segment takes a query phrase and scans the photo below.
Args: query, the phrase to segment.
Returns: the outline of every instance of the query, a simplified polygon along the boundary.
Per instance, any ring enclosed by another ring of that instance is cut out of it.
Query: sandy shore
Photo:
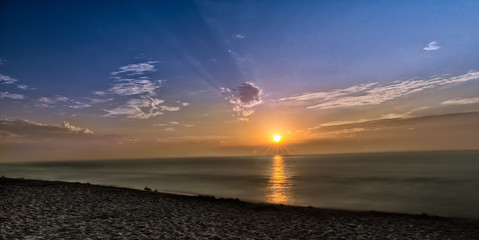
[[[362,212],[250,203],[229,199],[215,199],[211,197],[193,197],[122,188],[85,184],[4,178],[0,178],[0,239],[181,239],[479,239],[479,220],[446,218],[427,216],[370,212]]]

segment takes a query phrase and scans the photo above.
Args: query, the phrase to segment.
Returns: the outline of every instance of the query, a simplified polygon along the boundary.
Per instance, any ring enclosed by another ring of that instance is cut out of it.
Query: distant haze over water
[[[10,163],[0,164],[0,174],[9,177],[20,177],[36,179],[57,180],[129,187],[141,189],[148,187],[160,191],[190,194],[202,194],[223,197],[238,198],[242,200],[320,207],[359,210],[368,210],[436,215],[479,218],[479,191],[479,151],[443,151],[439,152],[416,152],[353,154],[291,156],[259,156],[237,157],[191,158],[113,160],[60,162]]]

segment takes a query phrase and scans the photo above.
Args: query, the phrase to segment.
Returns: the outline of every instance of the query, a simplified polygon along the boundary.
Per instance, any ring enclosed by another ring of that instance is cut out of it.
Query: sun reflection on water
[[[273,157],[273,163],[272,170],[269,181],[268,186],[268,194],[265,200],[270,203],[281,204],[286,204],[290,201],[291,195],[290,191],[292,186],[290,175],[291,174],[285,166],[284,160],[282,156],[278,155]]]

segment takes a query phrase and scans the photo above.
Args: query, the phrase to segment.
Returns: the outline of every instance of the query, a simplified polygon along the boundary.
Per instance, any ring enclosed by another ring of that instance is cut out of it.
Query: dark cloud
[[[254,84],[249,82],[245,82],[235,88],[230,89],[226,88],[222,88],[223,93],[227,94],[227,98],[231,103],[235,105],[233,109],[235,112],[237,117],[241,120],[247,120],[246,116],[247,117],[255,112],[250,108],[262,103],[261,94],[262,96],[262,91],[259,87]]]
[[[4,134],[0,135],[2,136],[6,135],[10,136],[27,137],[52,137],[80,135],[87,136],[93,134],[93,131],[85,128],[76,127],[72,125],[68,122],[63,121],[61,125],[55,125],[43,124],[30,121],[26,120],[16,120],[0,119],[0,129]]]

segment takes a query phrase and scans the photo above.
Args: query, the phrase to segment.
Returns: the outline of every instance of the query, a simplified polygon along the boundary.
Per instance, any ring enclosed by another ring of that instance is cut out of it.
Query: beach
[[[210,196],[190,196],[162,193],[147,189],[142,190],[78,183],[0,178],[0,239],[182,239],[477,239],[479,235],[479,220],[473,219],[449,218],[425,215],[415,215],[360,211],[352,211],[243,202],[237,199],[220,199]]]

